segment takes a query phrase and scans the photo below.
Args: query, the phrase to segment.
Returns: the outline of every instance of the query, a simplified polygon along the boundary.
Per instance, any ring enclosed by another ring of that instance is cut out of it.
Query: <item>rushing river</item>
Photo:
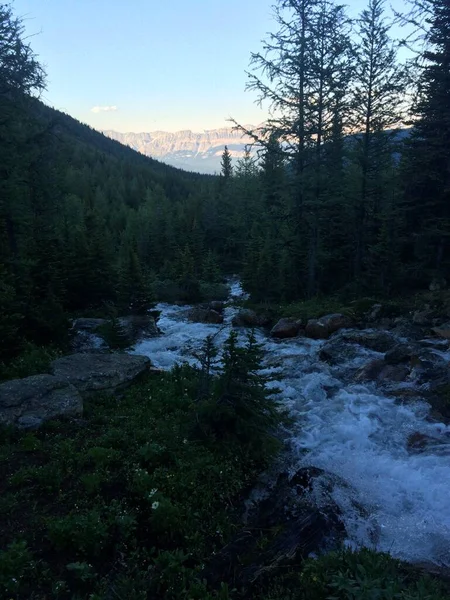
[[[348,544],[355,547],[368,546],[412,562],[432,561],[437,564],[450,566],[450,427],[426,419],[431,408],[424,402],[416,401],[403,404],[373,384],[355,384],[348,376],[348,372],[380,354],[362,348],[358,358],[334,368],[319,359],[318,352],[324,342],[301,338],[278,341],[270,339],[262,330],[256,334],[266,351],[265,370],[276,375],[273,385],[281,390],[280,398],[295,419],[290,441],[289,469],[313,465],[335,475],[340,483],[333,488],[333,499],[340,506],[348,535]],[[218,347],[228,335],[236,308],[232,305],[225,309],[224,325],[190,323],[186,317],[188,307],[161,304],[156,308],[162,312],[158,325],[165,335],[143,341],[135,347],[135,353],[149,356],[155,366],[167,369],[180,361],[196,362],[191,353],[200,347],[208,334],[215,334]],[[415,433],[427,435],[435,442],[419,453],[411,453],[407,446],[408,437]],[[238,282],[231,284],[231,300],[243,296]],[[448,360],[447,354],[442,351],[442,357]],[[320,504],[320,492],[315,500]]]

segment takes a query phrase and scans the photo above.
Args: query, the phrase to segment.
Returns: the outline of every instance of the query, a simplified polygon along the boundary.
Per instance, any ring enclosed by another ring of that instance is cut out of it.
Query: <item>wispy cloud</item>
[[[91,112],[95,113],[108,112],[113,112],[118,110],[118,107],[114,105],[112,106],[95,106],[91,108]]]

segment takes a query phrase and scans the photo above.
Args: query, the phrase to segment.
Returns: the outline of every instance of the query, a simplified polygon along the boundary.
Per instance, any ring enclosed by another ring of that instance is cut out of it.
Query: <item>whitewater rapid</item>
[[[257,339],[265,348],[265,370],[276,377],[272,384],[280,390],[279,397],[295,421],[290,433],[288,467],[292,472],[303,466],[316,466],[337,477],[331,496],[340,508],[348,536],[347,544],[353,547],[367,546],[411,562],[430,562],[450,567],[450,427],[427,419],[431,407],[424,401],[416,400],[403,404],[372,383],[355,385],[345,374],[381,355],[362,348],[358,358],[334,368],[319,359],[318,353],[324,342],[301,338],[277,341],[269,338],[262,330],[257,330]],[[167,369],[184,361],[196,363],[193,353],[200,348],[207,335],[215,335],[215,342],[219,348],[229,334],[232,318],[238,309],[231,304],[225,309],[223,325],[193,323],[187,320],[188,307],[159,304],[156,309],[162,312],[158,324],[163,333],[161,337],[144,340],[135,346],[134,353],[148,355],[155,366]],[[422,434],[436,441],[419,453],[411,453],[406,445],[411,434]],[[241,298],[243,293],[238,281],[231,284],[231,300]],[[319,487],[315,501],[320,505],[322,499]],[[239,330],[239,335],[246,336],[246,330]]]

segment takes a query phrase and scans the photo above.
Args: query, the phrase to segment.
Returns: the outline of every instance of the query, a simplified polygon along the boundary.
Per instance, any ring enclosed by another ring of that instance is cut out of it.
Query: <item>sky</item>
[[[245,92],[250,53],[259,51],[268,31],[275,31],[271,7],[274,0],[125,0],[14,0],[13,5],[15,14],[23,18],[29,41],[47,71],[47,89],[42,98],[45,102],[100,130],[111,129],[122,132],[202,130],[230,126],[228,120],[231,116],[241,123],[256,125],[264,120],[266,112],[257,106],[255,93]],[[356,15],[366,4],[366,0],[348,0],[350,15]],[[404,0],[393,0],[398,7]]]

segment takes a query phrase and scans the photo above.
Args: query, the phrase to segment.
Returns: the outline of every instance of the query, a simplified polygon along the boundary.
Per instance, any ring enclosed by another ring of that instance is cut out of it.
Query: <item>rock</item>
[[[156,324],[155,318],[153,314],[145,314],[143,315],[131,315],[118,317],[118,321],[130,343],[132,345],[144,338],[159,336],[160,332]]]
[[[188,315],[188,319],[193,322],[209,324],[219,324],[223,323],[223,315],[216,311],[212,309],[208,309],[196,307],[189,311]]]
[[[46,374],[13,380],[0,384],[0,423],[14,425],[21,428],[37,428],[45,421],[60,416],[78,416],[82,414],[83,408],[83,402],[78,390],[65,379]]]
[[[424,326],[430,326],[435,316],[434,312],[429,309],[424,309],[426,310],[416,311],[413,316],[412,321],[415,325]]]
[[[209,308],[220,313],[221,313],[224,311],[225,307],[225,303],[221,301],[211,301],[209,304],[208,308]]]
[[[72,321],[71,336],[71,347],[74,352],[104,352],[108,350],[108,346],[99,333],[99,329],[107,323],[106,319],[94,318],[79,318]]]
[[[390,332],[379,330],[365,330],[361,331],[342,332],[341,337],[346,341],[357,344],[377,352],[382,352],[384,353],[391,349],[398,343],[395,337]]]
[[[290,318],[281,318],[271,330],[270,335],[275,338],[282,339],[296,337],[300,331],[301,325],[301,321]]]
[[[370,310],[367,315],[367,319],[369,322],[373,322],[379,319],[380,318],[383,311],[383,307],[382,304],[374,304]]]
[[[440,337],[446,339],[446,340],[450,340],[450,323],[446,323],[435,328],[434,326],[432,329],[433,333],[434,333]]]
[[[320,469],[311,467],[302,469],[291,478],[285,473],[281,474],[275,484],[263,500],[257,501],[246,522],[246,526],[221,550],[210,560],[202,573],[202,577],[212,586],[224,582],[234,587],[247,588],[265,576],[277,573],[298,562],[312,552],[337,549],[345,537],[345,529],[340,518],[339,508],[331,497],[333,490],[333,476]],[[309,502],[306,491],[313,488],[316,479],[323,481],[325,502],[320,509]],[[265,532],[266,544],[260,548],[261,532]]]
[[[408,344],[398,344],[386,353],[384,359],[387,364],[394,365],[409,362],[414,354],[418,351],[414,349],[414,347]]]
[[[249,309],[242,309],[234,316],[232,322],[233,326],[242,327],[265,327],[270,325],[271,319],[266,315],[262,314],[258,314],[254,311]]]
[[[327,363],[334,365],[356,358],[360,352],[359,348],[353,344],[348,343],[339,338],[332,338],[323,345],[319,352],[319,358]]]
[[[307,323],[305,330],[306,336],[313,339],[328,339],[329,335],[327,327],[321,321],[317,319],[310,319]]]
[[[408,451],[413,452],[419,452],[424,450],[429,442],[434,439],[419,432],[416,432],[411,434],[408,438],[407,443],[407,447]]]
[[[404,365],[397,365],[386,365],[378,375],[378,380],[384,382],[384,381],[395,382],[404,382],[408,377],[410,373],[410,369]]]
[[[72,323],[72,329],[76,331],[82,330],[84,331],[97,332],[99,328],[107,322],[107,319],[97,318],[76,318]]]
[[[352,326],[352,320],[348,317],[339,313],[326,315],[318,319],[310,319],[307,324],[305,332],[308,337],[315,339],[327,339],[330,335],[343,328],[348,328]]]
[[[373,381],[377,379],[385,366],[384,360],[380,359],[373,359],[365,365],[360,368],[355,374],[354,378],[356,382],[362,382],[368,380]]]
[[[386,365],[383,359],[374,359],[356,371],[354,378],[357,382],[369,381],[392,382],[402,382],[409,376],[410,371],[405,365]]]
[[[409,320],[405,318],[397,318],[394,322],[394,327],[391,331],[395,336],[405,338],[410,341],[418,341],[422,339],[424,334],[422,327],[418,325],[413,323]]]
[[[350,328],[353,324],[352,319],[349,317],[340,313],[334,313],[336,314],[325,315],[318,320],[325,325],[330,335],[342,329]]]
[[[133,355],[116,353],[112,354],[88,354],[77,353],[57,359],[51,363],[51,369],[53,374],[63,379],[74,386],[82,395],[87,396],[96,392],[100,392],[112,394],[120,391],[149,370],[151,366],[149,358],[145,356]]]
[[[429,286],[429,290],[433,292],[440,291],[446,288],[447,284],[446,280],[443,278],[436,278],[431,281],[431,282]]]

